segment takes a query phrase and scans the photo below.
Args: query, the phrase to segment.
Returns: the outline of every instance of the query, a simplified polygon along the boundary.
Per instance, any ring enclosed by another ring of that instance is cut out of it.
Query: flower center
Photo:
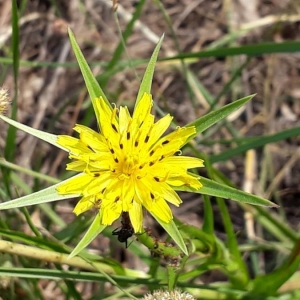
[[[141,166],[139,156],[136,154],[130,153],[126,155],[124,155],[123,159],[120,159],[118,163],[117,162],[115,168],[118,178],[121,180],[129,179],[131,176],[133,179],[137,179],[141,178]]]

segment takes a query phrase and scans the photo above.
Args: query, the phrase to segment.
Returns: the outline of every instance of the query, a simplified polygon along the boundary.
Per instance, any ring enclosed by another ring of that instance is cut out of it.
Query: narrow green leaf
[[[13,126],[26,132],[34,136],[51,144],[65,151],[69,152],[70,151],[61,146],[57,143],[57,135],[52,134],[41,131],[30,127],[13,120],[3,115],[0,115],[0,119],[1,119]]]
[[[249,281],[249,277],[248,270],[241,253],[239,249],[236,235],[229,213],[225,200],[219,197],[216,197],[217,202],[219,210],[220,211],[224,227],[227,238],[227,242],[226,243],[231,256],[232,256],[231,261],[232,262],[228,261],[228,267],[227,265],[228,275],[230,280],[234,287],[238,288],[242,288],[247,285]],[[210,178],[217,180],[218,178],[219,172],[215,172],[215,171],[211,164],[205,158],[207,171]],[[220,182],[225,183],[225,187],[227,182]]]
[[[0,204],[0,210],[10,209],[15,208],[33,205],[50,202],[78,197],[81,195],[79,194],[75,194],[61,195],[57,193],[56,188],[57,187],[65,182],[69,180],[69,179],[66,180],[61,182],[57,184],[32,194],[28,195],[9,201],[1,203]]]
[[[34,278],[39,279],[43,278],[50,279],[55,279],[59,280],[64,279],[77,280],[84,281],[103,282],[107,282],[107,277],[102,274],[98,272],[87,272],[75,270],[76,271],[60,270],[55,270],[44,268],[16,268],[15,266],[12,268],[4,267],[0,267],[0,276],[8,276],[16,278]],[[149,284],[149,276],[141,271],[134,270],[130,269],[125,269],[126,273],[122,276],[114,276],[118,281],[118,283],[131,284],[131,285],[135,284]],[[160,280],[151,278],[151,284],[155,284],[159,289]]]
[[[144,94],[145,93],[151,93],[151,88],[152,82],[155,66],[160,48],[163,40],[164,39],[164,35],[162,35],[156,46],[148,64],[141,83],[137,97],[135,105],[136,108],[136,106]]]
[[[19,23],[18,5],[16,0],[12,0],[11,3],[12,14],[11,15],[12,30],[11,43],[11,50],[13,58],[13,63],[14,91],[14,95],[12,103],[11,119],[17,119],[18,101],[18,94],[19,90],[18,85],[19,63],[19,38]],[[4,150],[4,157],[9,161],[14,161],[16,150],[17,145],[16,140],[16,130],[13,126],[9,126],[7,133]],[[10,170],[3,170],[1,167],[2,173],[2,180],[6,189],[8,195],[11,196],[11,186],[9,181],[10,175],[9,177]],[[1,73],[2,82],[4,78],[3,69]]]
[[[103,91],[97,81],[90,69],[77,43],[74,35],[70,28],[68,29],[70,41],[74,52],[78,63],[82,73],[90,98],[92,102],[98,123],[99,125],[100,123],[100,117],[99,113],[97,109],[96,100],[96,98],[101,97],[102,97],[107,104],[111,107],[111,106]]]
[[[253,98],[256,95],[249,95],[249,96],[242,98],[224,106],[201,117],[191,123],[185,126],[195,126],[197,134],[202,132],[213,125],[233,112],[238,109]],[[190,139],[193,138],[192,136]]]
[[[201,96],[204,97],[205,101],[210,105],[214,102],[214,98],[211,94],[201,82],[196,74],[189,69],[187,71],[187,80],[189,83],[198,94],[200,93]]]
[[[93,222],[82,239],[81,240],[71,253],[70,252],[69,258],[71,258],[75,256],[88,246],[107,226],[108,225],[104,225],[100,224],[101,215],[98,213],[95,218]]]
[[[55,178],[30,169],[25,168],[17,164],[11,163],[0,157],[0,166],[7,168],[11,170],[17,171],[31,176],[32,177],[47,181],[50,183],[55,184],[60,182],[60,180]]]
[[[279,267],[274,271],[272,273],[261,276],[257,276],[253,281],[251,287],[251,291],[249,294],[253,297],[250,299],[258,299],[258,296],[262,297],[266,300],[266,296],[275,295],[277,291],[283,284],[287,282],[290,277],[298,270],[300,265],[299,244],[299,238],[295,245],[293,250],[290,254],[285,260],[280,267]],[[251,298],[246,298],[249,299]]]
[[[188,251],[183,239],[176,225],[172,219],[169,223],[164,222],[161,220],[155,217],[156,216],[152,214],[152,215],[156,220],[165,230],[170,236],[181,250],[182,250],[184,254],[188,255]]]
[[[174,60],[192,58],[215,57],[222,57],[240,55],[244,54],[245,55],[252,55],[250,56],[259,55],[273,53],[288,53],[299,52],[300,46],[300,41],[287,41],[281,43],[275,42],[271,42],[255,44],[235,47],[231,47],[215,49],[211,50],[205,50],[198,52],[181,53],[181,54],[172,57],[164,58],[163,61],[170,60]]]
[[[232,274],[230,271],[228,274],[229,278],[236,288],[243,288],[249,281],[249,277],[247,267],[242,257],[242,255],[239,249],[238,244],[236,233],[233,227],[233,225],[230,217],[229,212],[224,200],[217,196],[217,202],[219,209],[222,218],[225,231],[227,237],[227,241],[226,243],[229,251],[232,257],[233,264],[232,265],[233,268],[237,267],[239,271],[237,277],[234,271]]]
[[[210,162],[213,163],[221,161],[224,161],[233,157],[237,155],[242,154],[251,149],[255,149],[267,145],[267,144],[276,142],[292,137],[300,135],[300,126],[285,130],[275,134],[258,137],[254,138],[252,137],[250,141],[242,143],[242,144],[234,148],[229,149],[219,154],[210,156],[209,159]]]
[[[16,120],[17,116],[18,104],[17,106],[19,88],[18,87],[19,63],[20,58],[19,51],[19,26],[18,21],[19,23],[19,17],[17,1],[13,0],[12,3],[12,35],[11,50],[13,54],[13,59],[14,81],[14,91],[15,95],[12,104],[12,111],[11,118]],[[8,132],[5,150],[5,156],[7,160],[12,161],[14,156],[16,145],[15,141],[16,139],[16,129],[9,127]]]
[[[275,207],[279,206],[266,199],[245,192],[225,185],[219,183],[200,176],[200,182],[204,185],[200,189],[196,191],[189,187],[185,186],[177,187],[172,187],[178,191],[185,191],[214,196],[226,199],[229,199],[243,203],[246,203],[254,205],[266,206]]]
[[[299,52],[300,46],[300,41],[288,41],[281,43],[274,42],[268,43],[263,43],[244,46],[236,47],[230,47],[215,49],[203,50],[199,52],[195,52],[181,53],[178,55],[170,57],[165,57],[158,60],[161,62],[173,60],[193,59],[189,61],[196,62],[198,58],[211,57],[221,57],[241,55],[245,55],[254,56],[273,53],[288,53]],[[75,65],[71,62],[65,63],[50,62],[44,61],[36,62],[24,60],[20,60],[20,66],[42,67],[46,67],[55,68],[58,66],[67,67],[72,67]],[[1,57],[0,62],[4,64],[11,65],[13,61],[9,58],[5,58]],[[142,59],[132,59],[132,64],[136,66],[142,64]],[[128,62],[121,61],[116,65],[121,66],[122,64],[122,69],[128,67]],[[104,63],[92,61],[89,65],[102,66],[106,64]]]
[[[210,199],[207,195],[205,195],[203,196],[204,204],[204,217],[202,229],[206,234],[208,234],[212,235],[214,232],[214,217],[213,210]]]
[[[254,216],[255,220],[265,228],[269,234],[273,235],[274,237],[285,244],[294,243],[298,241],[299,237],[299,233],[289,226],[289,224],[283,221],[283,219],[276,214],[272,214],[266,210],[262,207],[256,206],[246,206],[246,211],[250,212]]]

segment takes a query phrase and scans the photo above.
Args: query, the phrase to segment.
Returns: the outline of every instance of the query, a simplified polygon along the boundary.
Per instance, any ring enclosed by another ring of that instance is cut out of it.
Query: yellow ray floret
[[[101,224],[110,225],[124,212],[129,212],[130,219],[135,232],[141,232],[143,220],[143,207],[157,218],[167,223],[173,218],[168,202],[178,206],[182,201],[172,187],[177,186],[189,186],[198,190],[202,186],[197,177],[189,173],[187,169],[203,167],[203,163],[201,159],[184,156],[177,156],[180,148],[186,143],[187,139],[196,133],[195,127],[179,127],[171,133],[163,136],[171,123],[172,117],[167,115],[155,123],[154,116],[150,113],[153,105],[150,94],[145,93],[138,103],[132,117],[126,107],[115,108],[111,109],[102,98],[96,99],[97,115],[100,115],[100,132],[98,133],[82,125],[76,125],[74,130],[79,133],[79,139],[67,136],[59,136],[57,142],[62,146],[68,149],[72,162],[67,165],[67,169],[82,173],[61,184],[56,190],[61,194],[81,193],[82,198],[75,207],[74,211],[77,215],[87,210],[95,207],[101,210]]]

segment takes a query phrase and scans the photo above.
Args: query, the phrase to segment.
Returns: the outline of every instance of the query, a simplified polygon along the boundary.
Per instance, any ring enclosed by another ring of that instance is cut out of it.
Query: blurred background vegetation
[[[171,112],[178,125],[184,125],[212,110],[250,94],[258,94],[245,107],[197,137],[192,145],[196,153],[205,154],[207,167],[204,175],[268,199],[281,206],[277,209],[267,209],[211,198],[209,202],[213,213],[213,234],[230,258],[241,266],[240,257],[247,268],[243,271],[251,279],[247,283],[237,282],[221,259],[200,252],[190,257],[178,285],[190,291],[197,299],[300,299],[300,278],[298,270],[300,260],[299,209],[300,189],[300,137],[300,40],[300,0],[256,0],[197,0],[135,1],[121,0],[117,3],[107,0],[0,1],[0,85],[9,90],[13,103],[8,115],[29,126],[57,134],[72,134],[75,123],[85,124],[97,129],[91,104],[69,42],[67,26],[71,27],[84,54],[105,93],[112,103],[133,107],[140,80],[148,60],[160,36],[165,32],[165,36],[154,78],[152,92],[158,116]],[[53,258],[58,253],[68,253],[66,246],[75,247],[96,211],[77,218],[72,213],[75,200],[0,212],[0,234],[2,239],[12,242],[10,250],[0,248],[0,299],[112,299],[140,297],[148,290],[162,286],[161,280],[166,276],[162,261],[152,259],[148,250],[135,241],[126,250],[111,233],[113,228],[108,229],[91,244],[86,258],[93,261],[96,265],[77,259],[68,262],[65,255],[59,261]],[[10,129],[1,121],[0,128],[0,200],[5,201],[39,190],[71,175],[65,168],[67,154],[23,132]],[[205,214],[202,195],[182,194],[184,203],[173,212],[180,221],[201,228]],[[164,231],[146,214],[145,224],[157,238],[165,240]],[[25,244],[34,248],[22,248]],[[144,278],[148,275],[153,281]]]

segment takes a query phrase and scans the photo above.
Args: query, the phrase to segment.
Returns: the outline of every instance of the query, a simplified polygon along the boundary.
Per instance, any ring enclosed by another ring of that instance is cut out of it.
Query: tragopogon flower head
[[[96,104],[100,119],[100,133],[81,125],[76,125],[74,129],[79,133],[79,139],[67,136],[59,136],[57,143],[69,150],[72,162],[67,165],[67,169],[82,173],[72,178],[57,188],[58,193],[63,194],[79,193],[83,196],[74,210],[77,215],[93,207],[99,208],[101,217],[101,224],[109,225],[119,217],[122,212],[128,212],[135,232],[141,232],[143,220],[142,207],[146,208],[154,216],[167,223],[172,219],[172,212],[166,201],[178,206],[182,201],[173,188],[177,186],[189,186],[198,190],[202,185],[196,177],[188,173],[188,169],[204,166],[202,160],[185,156],[176,156],[180,148],[186,143],[187,139],[195,133],[195,127],[179,127],[171,133],[163,136],[172,121],[172,117],[167,115],[155,123],[154,117],[151,113],[152,105],[151,95],[145,93],[137,105],[131,118],[127,107],[123,107],[111,109],[102,98],[97,99]]]

